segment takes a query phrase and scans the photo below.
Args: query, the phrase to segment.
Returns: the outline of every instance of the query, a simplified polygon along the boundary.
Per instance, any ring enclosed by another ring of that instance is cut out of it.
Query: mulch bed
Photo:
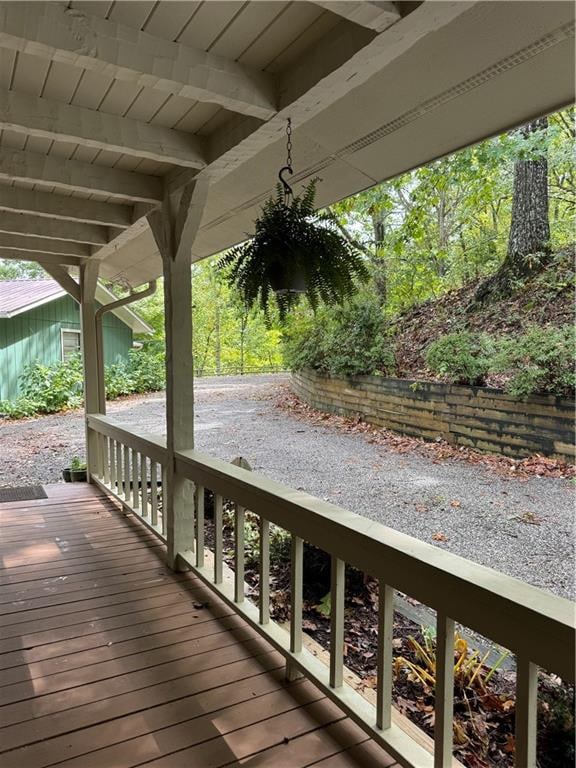
[[[482,683],[491,668],[481,664],[473,685],[456,686],[455,699],[454,755],[469,768],[512,768],[514,761],[515,672],[501,670],[494,672],[487,683]],[[361,679],[367,688],[376,688],[378,582],[347,566],[346,589],[345,665]],[[402,713],[432,737],[434,730],[434,685],[423,683],[410,667],[410,662],[417,671],[425,667],[414,642],[427,645],[426,630],[395,611],[394,622],[394,641],[395,675],[393,691],[394,704]],[[558,768],[574,764],[574,689],[554,676],[541,673],[539,704],[539,767]],[[327,554],[305,543],[304,558],[304,593],[303,630],[328,651],[330,644],[329,594],[330,586],[330,561]],[[290,619],[290,538],[279,535],[279,529],[272,525],[270,576],[271,617],[279,623]],[[248,512],[246,522],[246,581],[249,586],[247,597],[256,600],[258,593],[258,566],[257,517]],[[234,532],[233,505],[226,502],[224,521],[224,550],[226,563],[233,569]],[[206,498],[206,545],[213,547],[213,523],[210,518],[211,498]]]

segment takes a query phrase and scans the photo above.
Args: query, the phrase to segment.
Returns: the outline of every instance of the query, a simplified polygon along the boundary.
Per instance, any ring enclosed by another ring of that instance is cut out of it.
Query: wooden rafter
[[[38,251],[18,250],[12,250],[8,248],[0,247],[0,258],[9,260],[28,261],[36,262],[44,266],[45,264],[79,266],[86,260],[77,256],[70,255],[52,254]]]
[[[265,119],[272,117],[276,110],[275,81],[270,75],[247,68],[231,60],[194,48],[165,40],[115,22],[91,16],[76,8],[66,8],[62,3],[5,3],[0,6],[0,46],[25,52],[54,61],[70,64],[130,82],[137,86],[157,89],[165,93],[217,104],[229,110]]]
[[[100,192],[120,199],[156,203],[162,200],[163,184],[161,179],[147,175],[95,165],[74,160],[67,160],[63,162],[61,158],[7,148],[3,147],[0,153],[0,177],[10,181],[17,179],[53,186],[68,190],[91,193]]]
[[[206,164],[202,140],[191,134],[145,123],[136,120],[11,91],[0,91],[0,128],[30,135],[77,143],[82,146],[104,149],[132,156],[194,168],[203,168]]]
[[[31,235],[51,239],[62,240],[93,245],[104,245],[109,241],[108,228],[81,222],[71,222],[58,219],[50,219],[46,217],[4,211],[0,216],[0,232],[15,234]]]
[[[0,232],[0,248],[7,248],[13,251],[31,251],[51,254],[64,255],[71,255],[83,258],[91,256],[91,250],[90,246],[80,243],[75,242],[51,239],[40,237],[18,235]]]
[[[400,20],[401,16],[399,11],[393,2],[373,0],[312,0],[318,5],[356,24],[381,32]]]
[[[18,213],[30,213],[51,219],[57,219],[67,221],[75,221],[120,228],[126,228],[130,226],[134,218],[133,207],[117,203],[106,203],[94,200],[79,199],[67,196],[19,187],[0,185],[0,210],[11,211]]]

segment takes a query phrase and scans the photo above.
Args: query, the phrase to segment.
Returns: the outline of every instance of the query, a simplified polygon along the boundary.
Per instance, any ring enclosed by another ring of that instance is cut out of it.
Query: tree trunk
[[[539,156],[535,151],[529,159],[517,159],[514,166],[514,180],[511,221],[507,254],[497,273],[482,283],[476,291],[475,302],[482,302],[494,295],[506,296],[510,294],[515,280],[527,277],[539,271],[548,263],[550,255],[550,236],[548,190],[548,163],[545,149]],[[548,117],[543,117],[532,121],[520,129],[525,138],[539,131],[547,131]]]
[[[381,255],[385,236],[385,214],[381,212],[372,213],[372,220],[374,236],[374,254],[371,258],[373,269],[373,279],[379,303],[384,308],[386,305],[388,288],[387,281],[386,264],[384,259]]]
[[[219,296],[216,301],[215,314],[215,335],[216,333],[215,342],[215,371],[216,375],[221,375],[221,339],[220,316],[220,309]]]
[[[532,270],[530,256],[536,254],[550,254],[550,233],[548,203],[548,166],[546,154],[542,153],[539,157],[527,160],[516,160],[514,171],[514,184],[512,214],[507,255],[503,267],[517,276],[529,275]],[[534,132],[547,130],[547,117],[536,119],[522,128],[522,132],[527,139]]]

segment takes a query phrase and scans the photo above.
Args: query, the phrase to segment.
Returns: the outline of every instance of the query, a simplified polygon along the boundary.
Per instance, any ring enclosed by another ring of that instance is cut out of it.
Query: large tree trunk
[[[479,286],[475,297],[476,301],[483,301],[493,295],[506,295],[510,293],[514,281],[539,271],[547,264],[550,254],[550,237],[548,191],[548,163],[545,149],[541,154],[525,159],[516,160],[514,168],[514,180],[511,221],[507,254],[498,272]],[[521,128],[521,132],[527,138],[534,133],[547,130],[548,121],[546,116],[530,122]]]
[[[530,256],[537,254],[548,254],[550,250],[550,233],[548,203],[548,165],[545,151],[538,157],[527,160],[517,160],[514,169],[514,184],[512,214],[507,255],[503,267],[518,276],[527,275],[532,271]],[[534,132],[547,130],[547,117],[536,119],[522,128],[522,132],[527,138]]]

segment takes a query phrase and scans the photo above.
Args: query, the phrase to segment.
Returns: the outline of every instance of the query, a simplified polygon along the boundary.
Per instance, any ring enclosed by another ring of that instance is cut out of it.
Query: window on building
[[[66,360],[70,356],[79,352],[81,347],[80,342],[81,337],[79,330],[67,329],[62,329],[61,336],[62,360]]]

